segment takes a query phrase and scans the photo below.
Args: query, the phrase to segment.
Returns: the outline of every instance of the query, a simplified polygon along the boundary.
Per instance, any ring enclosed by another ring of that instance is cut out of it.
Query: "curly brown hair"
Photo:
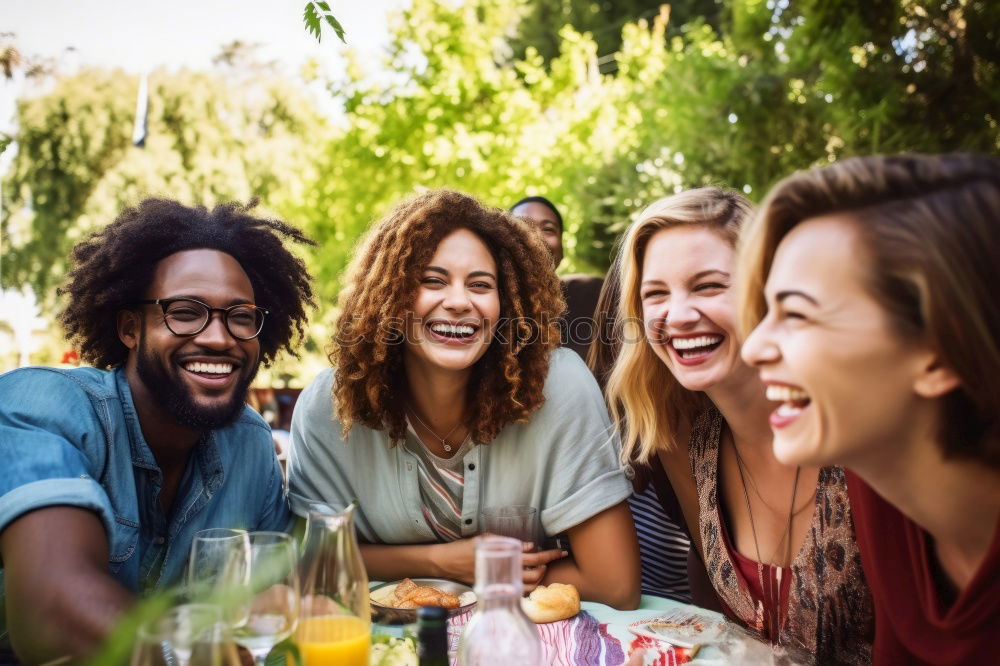
[[[220,204],[210,211],[202,206],[188,207],[172,200],[149,198],[134,207],[125,208],[115,221],[77,244],[72,251],[73,268],[59,294],[69,299],[59,318],[69,339],[78,347],[82,359],[99,368],[110,368],[125,362],[129,351],[118,337],[116,319],[117,312],[144,298],[159,260],[178,252],[193,249],[214,249],[231,255],[239,262],[251,282],[256,302],[269,310],[259,337],[262,362],[267,365],[282,348],[295,355],[295,340],[303,338],[307,317],[306,309],[314,305],[309,275],[303,261],[290,252],[284,241],[308,245],[315,244],[297,229],[279,220],[254,217],[250,212],[257,202],[255,198],[245,205],[233,202]]]
[[[497,265],[501,316],[488,351],[475,363],[467,391],[475,408],[467,416],[473,441],[488,443],[510,422],[524,423],[544,403],[543,388],[547,376],[551,352],[559,343],[558,319],[565,307],[550,255],[539,233],[499,208],[486,207],[472,197],[450,190],[434,190],[403,202],[372,228],[356,253],[338,301],[340,310],[330,358],[336,372],[332,400],[346,439],[355,422],[388,433],[391,445],[403,439],[406,427],[403,397],[408,391],[403,364],[403,323],[415,298],[422,272],[442,239],[458,229],[469,229],[487,245]]]

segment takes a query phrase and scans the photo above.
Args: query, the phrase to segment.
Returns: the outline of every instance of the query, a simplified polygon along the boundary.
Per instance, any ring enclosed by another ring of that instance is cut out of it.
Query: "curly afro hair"
[[[268,364],[282,347],[295,354],[291,341],[303,337],[306,320],[306,306],[314,306],[309,274],[304,263],[284,246],[284,239],[313,246],[312,241],[295,228],[282,221],[255,217],[248,212],[257,204],[256,198],[248,204],[228,203],[217,205],[210,213],[206,207],[188,207],[171,200],[151,198],[123,211],[114,222],[76,245],[71,254],[73,269],[59,295],[68,295],[68,304],[59,317],[69,339],[78,349],[82,359],[98,368],[108,368],[123,364],[129,352],[117,335],[117,313],[145,295],[159,260],[178,252],[195,249],[212,249],[227,253],[236,259],[249,277],[257,303],[269,310],[259,337],[262,363]]]
[[[467,416],[474,441],[490,443],[509,422],[527,422],[530,414],[544,403],[543,393],[551,352],[559,343],[558,319],[565,306],[549,253],[540,236],[501,208],[487,208],[467,195],[447,190],[433,190],[402,203],[372,229],[355,256],[339,300],[340,312],[330,359],[336,374],[332,399],[346,438],[354,423],[387,432],[392,445],[403,439],[405,432],[405,402],[399,398],[407,394],[401,325],[413,304],[423,271],[442,239],[457,229],[469,229],[487,245],[497,264],[500,317],[490,348],[475,364],[467,391],[476,412]]]

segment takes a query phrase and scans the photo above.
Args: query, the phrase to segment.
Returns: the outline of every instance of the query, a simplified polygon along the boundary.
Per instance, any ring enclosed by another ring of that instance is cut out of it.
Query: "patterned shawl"
[[[792,578],[789,591],[787,617],[779,635],[779,644],[808,651],[821,664],[867,664],[871,662],[874,625],[872,600],[862,569],[854,531],[844,472],[840,467],[827,467],[820,470],[812,523],[803,545],[791,564]],[[719,451],[724,419],[714,406],[697,418],[690,437],[689,454],[699,496],[699,526],[705,551],[706,569],[717,594],[747,627],[759,632],[762,626],[758,609],[739,580],[722,538],[718,488]]]

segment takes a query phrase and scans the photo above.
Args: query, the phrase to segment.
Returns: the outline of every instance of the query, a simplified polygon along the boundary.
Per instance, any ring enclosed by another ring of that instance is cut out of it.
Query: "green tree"
[[[0,276],[5,288],[29,287],[43,302],[52,303],[55,285],[63,278],[69,248],[86,234],[110,222],[123,207],[151,195],[168,196],[187,203],[211,205],[222,200],[260,198],[265,207],[276,210],[297,196],[300,178],[310,168],[313,145],[325,135],[325,124],[302,93],[276,74],[234,84],[214,73],[183,71],[175,74],[159,71],[149,77],[148,137],[144,149],[132,146],[131,137],[135,116],[138,79],[123,72],[91,69],[70,77],[58,78],[49,93],[20,100],[17,107],[16,156],[3,184],[4,198],[2,237],[4,259]]]
[[[622,31],[626,23],[636,23],[640,20],[652,21],[659,13],[662,6],[668,4],[672,18],[668,30],[672,34],[679,33],[680,27],[692,21],[701,20],[717,31],[721,29],[724,3],[720,0],[677,0],[668,3],[661,0],[527,0],[523,18],[518,22],[511,46],[515,58],[523,58],[528,47],[534,47],[546,62],[559,55],[560,45],[559,30],[568,24],[581,33],[589,33],[596,43],[598,56],[610,56],[622,47]]]
[[[565,209],[568,270],[599,270],[608,264],[610,246],[631,215],[653,199],[683,188],[718,182],[757,197],[790,171],[874,151],[997,150],[997,9],[985,2],[951,2],[933,6],[912,1],[733,0],[714,13],[712,6],[689,2],[665,24],[663,17],[624,24],[614,73],[600,73],[596,38],[567,26],[558,32],[558,49],[549,60],[533,43],[524,46],[523,57],[511,58],[511,25],[526,25],[525,12],[533,7],[602,8],[602,4],[473,0],[455,5],[416,0],[395,29],[382,69],[367,73],[356,63],[334,92],[345,103],[344,127],[331,141],[302,202],[300,216],[321,241],[316,264],[328,303],[357,236],[395,201],[423,187],[453,186],[503,206],[524,194],[544,193]]]
[[[392,28],[392,38],[381,64],[351,56],[344,76],[329,86],[344,115],[328,130],[296,90],[264,67],[247,68],[246,45],[231,45],[219,62],[226,78],[208,73],[155,74],[151,79],[150,138],[142,151],[129,143],[137,81],[118,72],[89,71],[57,82],[50,94],[20,101],[17,159],[4,184],[4,286],[28,285],[45,296],[61,275],[67,248],[89,230],[110,220],[122,205],[151,192],[202,202],[259,195],[270,209],[301,225],[321,243],[311,260],[323,304],[333,303],[343,267],[364,230],[401,198],[427,187],[451,186],[503,207],[526,194],[545,194],[562,208],[567,221],[565,270],[604,270],[617,235],[635,212],[654,199],[683,188],[718,182],[757,197],[787,173],[852,155],[895,151],[1000,150],[996,111],[1000,106],[1000,6],[980,0],[801,0],[696,0],[674,3],[671,16],[625,23],[616,42],[615,69],[600,68],[601,36],[568,26],[558,28],[554,52],[523,41],[523,55],[512,56],[526,22],[533,7],[592,8],[608,25],[641,10],[640,3],[471,0],[450,3],[416,0]]]

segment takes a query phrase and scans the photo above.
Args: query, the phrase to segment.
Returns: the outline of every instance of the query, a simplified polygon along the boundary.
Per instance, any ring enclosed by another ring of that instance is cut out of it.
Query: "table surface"
[[[580,607],[602,624],[607,624],[608,633],[618,639],[627,652],[627,647],[634,637],[628,629],[629,625],[636,622],[652,620],[667,611],[683,609],[695,612],[722,621],[726,620],[721,614],[695,606],[660,597],[643,595],[638,610],[622,611],[594,602],[583,602]],[[731,655],[721,650],[716,640],[705,644],[699,651],[691,664],[704,665],[726,664],[731,663]]]
[[[591,616],[607,633],[621,644],[622,652],[627,659],[629,645],[635,637],[628,629],[631,624],[655,619],[666,612],[681,609],[697,613],[726,623],[727,629],[719,638],[706,642],[690,663],[695,666],[720,666],[724,664],[742,663],[766,664],[772,662],[773,656],[770,646],[754,639],[725,620],[722,615],[705,609],[660,597],[643,595],[638,609],[627,611],[617,610],[606,605],[593,602],[582,602],[581,609]],[[600,658],[587,662],[611,666],[620,666],[622,661],[602,654]],[[392,635],[398,630],[401,635],[402,627],[385,627],[380,625],[375,631]],[[452,641],[456,642],[461,629],[453,627],[450,632]],[[650,654],[646,662],[652,665],[654,656]],[[565,663],[573,663],[569,658]]]

